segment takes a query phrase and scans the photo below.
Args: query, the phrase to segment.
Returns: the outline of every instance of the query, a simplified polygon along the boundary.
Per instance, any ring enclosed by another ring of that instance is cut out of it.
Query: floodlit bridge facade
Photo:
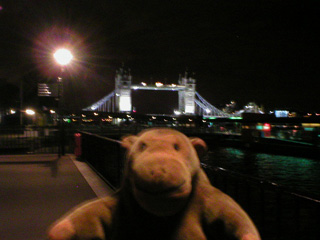
[[[165,91],[177,91],[178,93],[179,109],[175,110],[175,114],[190,115],[198,115],[206,117],[231,117],[236,115],[227,113],[213,106],[200,95],[196,90],[196,80],[188,76],[187,72],[183,77],[179,78],[178,84],[165,85],[159,82],[154,85],[148,85],[142,82],[141,84],[137,85],[132,84],[132,77],[130,72],[121,69],[116,72],[115,81],[115,90],[93,104],[83,109],[85,111],[112,112],[119,112],[132,113],[132,98],[131,94],[132,90],[142,90]]]

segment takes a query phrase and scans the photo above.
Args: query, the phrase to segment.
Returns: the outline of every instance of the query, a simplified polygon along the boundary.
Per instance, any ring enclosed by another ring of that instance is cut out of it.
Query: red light
[[[263,130],[268,131],[272,130],[271,129],[271,125],[269,123],[265,123],[263,126]]]

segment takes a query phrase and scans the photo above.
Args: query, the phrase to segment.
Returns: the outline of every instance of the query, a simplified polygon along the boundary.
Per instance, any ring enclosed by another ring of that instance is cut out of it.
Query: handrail
[[[80,131],[78,132],[82,133],[92,136],[102,139],[113,142],[121,144],[122,141],[114,139],[107,137],[92,133],[85,131]]]

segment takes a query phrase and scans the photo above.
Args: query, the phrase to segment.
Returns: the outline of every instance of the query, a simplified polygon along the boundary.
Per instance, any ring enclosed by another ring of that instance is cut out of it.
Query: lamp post
[[[65,66],[69,64],[72,61],[73,57],[71,51],[65,48],[61,48],[57,50],[56,50],[54,54],[53,55],[56,62],[60,65],[61,69],[60,74],[62,76],[58,76],[58,98],[59,118],[59,133],[60,137],[59,150],[59,159],[61,155],[64,155],[64,135],[63,130],[64,132],[63,124],[61,104],[62,98],[63,82],[62,75],[64,71]]]

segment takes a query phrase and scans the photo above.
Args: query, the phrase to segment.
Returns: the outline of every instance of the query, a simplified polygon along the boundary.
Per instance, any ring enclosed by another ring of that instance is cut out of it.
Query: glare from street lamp
[[[60,49],[59,49],[54,53],[54,57],[58,64],[63,65],[61,66],[68,65],[70,63],[73,58],[73,56],[71,52],[68,49],[62,48]]]
[[[35,113],[35,111],[31,109],[26,109],[26,114],[29,115],[34,115]]]

